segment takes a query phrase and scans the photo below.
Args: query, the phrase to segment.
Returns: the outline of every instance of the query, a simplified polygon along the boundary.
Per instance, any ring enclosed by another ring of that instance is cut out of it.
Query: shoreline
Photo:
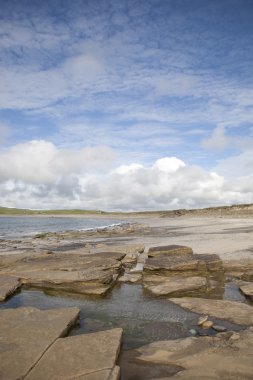
[[[252,293],[253,257],[253,218],[227,215],[223,217],[219,215],[183,215],[175,217],[153,217],[125,217],[125,224],[111,228],[103,228],[87,231],[69,231],[53,232],[17,241],[0,240],[0,281],[2,281],[2,315],[7,314],[2,326],[5,326],[12,315],[14,322],[18,323],[20,313],[36,313],[37,332],[41,329],[40,313],[59,313],[65,308],[64,313],[74,307],[76,313],[80,314],[80,324],[73,329],[68,338],[60,339],[63,345],[74,339],[87,340],[90,332],[94,340],[94,344],[98,345],[101,331],[112,333],[117,329],[124,332],[120,357],[117,363],[121,368],[123,379],[129,380],[135,376],[142,380],[146,379],[146,365],[141,360],[140,352],[148,353],[147,349],[156,350],[154,358],[163,358],[163,351],[168,358],[167,348],[174,344],[174,338],[182,348],[182,357],[189,355],[184,350],[185,342],[192,342],[192,351],[195,356],[195,342],[203,348],[197,351],[199,364],[203,362],[201,353],[206,350],[210,358],[210,339],[213,346],[217,345],[218,355],[224,355],[223,346],[230,349],[230,336],[235,337],[235,345],[245,341],[245,350],[240,349],[235,352],[240,363],[246,352],[252,353],[252,330],[247,329],[253,322],[252,302],[248,298]],[[164,367],[160,361],[153,363],[152,356],[147,355],[148,364],[155,377],[164,378]],[[208,330],[198,324],[203,315],[207,315],[209,326]],[[6,341],[9,342],[12,335],[12,328],[7,328]],[[14,351],[9,351],[11,360],[7,371],[11,371]],[[164,252],[168,250],[182,249],[183,253]],[[231,361],[230,351],[225,353],[227,362]],[[94,353],[94,362],[99,362],[96,349]],[[116,219],[104,215],[96,219]],[[24,319],[21,315],[22,322],[20,331],[24,330]],[[45,326],[46,332],[51,326],[51,322]],[[34,334],[28,331],[26,335],[32,338]],[[247,374],[248,362],[243,368]],[[228,335],[219,333],[226,330]]]
[[[128,217],[122,218],[119,225],[111,226],[105,226],[90,228],[83,230],[66,230],[51,232],[45,232],[37,233],[37,238],[36,233],[26,238],[15,237],[21,242],[11,244],[11,239],[8,243],[8,237],[1,238],[0,255],[11,253],[18,253],[21,246],[23,254],[25,249],[39,251],[45,249],[50,249],[59,245],[59,250],[66,244],[75,246],[77,241],[78,244],[89,245],[89,250],[95,253],[100,251],[99,244],[103,244],[103,250],[107,249],[123,249],[132,245],[139,245],[144,246],[146,251],[153,246],[176,244],[191,246],[196,254],[217,254],[224,260],[228,260],[253,259],[253,217],[246,217],[239,215],[235,217],[231,216],[218,216],[206,215],[204,216],[190,215],[171,218],[157,217]],[[109,218],[105,215],[95,218],[101,220],[105,219],[109,220],[116,218],[114,217]],[[85,220],[91,217],[85,214]]]

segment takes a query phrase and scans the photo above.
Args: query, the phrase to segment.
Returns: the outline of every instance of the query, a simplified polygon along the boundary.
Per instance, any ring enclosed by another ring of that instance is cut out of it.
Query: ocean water
[[[124,223],[120,220],[114,219],[109,219],[73,217],[64,217],[30,216],[16,216],[18,217],[13,216],[9,217],[5,216],[0,218],[0,238],[19,238],[32,236],[38,233],[81,230],[87,230],[100,228],[107,227],[112,227],[116,225],[120,225]]]

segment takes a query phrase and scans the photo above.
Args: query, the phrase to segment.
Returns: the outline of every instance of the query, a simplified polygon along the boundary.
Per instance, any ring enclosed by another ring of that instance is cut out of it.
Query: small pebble
[[[218,332],[224,332],[228,330],[223,326],[217,325],[213,325],[212,328]]]
[[[236,333],[233,333],[231,337],[230,336],[230,340],[235,340],[233,341],[238,340],[240,339],[240,334]]]
[[[209,320],[205,321],[205,322],[201,324],[201,327],[204,329],[208,329],[212,327],[213,326],[213,322],[211,321],[207,321]]]
[[[208,316],[201,316],[198,320],[198,325],[200,326],[205,322],[208,320]]]
[[[189,331],[191,335],[196,336],[197,335],[197,331],[194,329],[190,329]]]

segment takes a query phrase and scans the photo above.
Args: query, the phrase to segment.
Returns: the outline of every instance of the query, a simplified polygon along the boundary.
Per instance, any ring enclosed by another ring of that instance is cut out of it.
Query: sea
[[[47,216],[5,216],[0,218],[0,239],[13,239],[31,237],[37,234],[50,232],[71,231],[83,231],[94,230],[104,228],[113,228],[113,227],[125,224],[125,222],[117,219],[95,218],[69,217]]]

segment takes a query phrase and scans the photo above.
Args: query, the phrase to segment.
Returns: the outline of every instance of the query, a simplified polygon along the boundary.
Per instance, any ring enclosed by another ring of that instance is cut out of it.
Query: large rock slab
[[[65,380],[78,379],[111,380],[116,379],[119,374],[119,368],[115,366],[120,349],[122,334],[122,329],[118,328],[110,330],[89,334],[75,336],[59,339],[52,345],[26,378],[26,380]]]
[[[0,301],[3,301],[15,292],[21,285],[19,278],[13,277],[6,275],[0,275]]]
[[[253,307],[249,306],[249,305],[233,301],[219,300],[198,298],[186,297],[180,298],[170,298],[170,301],[174,302],[182,307],[190,310],[197,313],[203,314],[207,314],[220,319],[224,319],[237,324],[242,325],[246,325],[250,326],[253,325]]]
[[[218,380],[222,379],[237,380],[248,380],[252,379],[253,369],[253,330],[249,329],[239,333],[226,333],[213,337],[205,337],[180,339],[168,341],[155,342],[136,350],[139,354],[137,358],[138,360],[148,364],[156,364],[171,366],[177,366],[179,372],[172,377],[173,379],[196,380]]]
[[[154,257],[162,255],[168,255],[189,254],[193,254],[193,251],[191,247],[184,246],[180,245],[168,245],[166,246],[161,246],[153,247],[149,248],[148,255],[148,257]]]
[[[216,255],[203,254],[201,255],[172,255],[170,256],[162,255],[158,257],[148,258],[144,266],[144,272],[155,272],[163,273],[169,275],[173,272],[184,272],[188,271],[207,272],[223,271],[222,260]]]
[[[79,308],[68,308],[49,310],[41,310],[30,307],[24,307],[16,309],[6,309],[0,311],[0,378],[6,380],[22,379],[41,358],[44,353],[55,341],[58,338],[66,335],[69,330],[77,321],[79,314]]]
[[[247,281],[253,281],[253,260],[249,258],[248,259],[240,260],[225,260],[223,261],[223,265],[225,272],[227,276],[233,277]]]
[[[180,295],[188,295],[194,293],[195,296],[200,295],[204,295],[208,292],[213,294],[214,297],[221,298],[222,294],[224,291],[224,273],[221,259],[216,255],[202,254],[204,255],[184,254],[172,254],[168,255],[162,255],[148,258],[144,264],[143,279],[143,283],[144,287],[156,295],[170,295],[174,293]]]
[[[252,302],[253,300],[253,283],[247,283],[249,284],[244,284],[240,286],[240,289],[245,296],[251,299]]]
[[[114,252],[104,252],[92,255],[74,254],[64,253],[27,257],[15,262],[11,265],[2,269],[1,273],[10,274],[21,279],[22,284],[26,284],[26,286],[35,287],[47,288],[85,294],[103,295],[113,286],[121,270],[122,265],[120,260],[125,256],[125,254]]]
[[[145,279],[144,288],[148,290],[155,295],[169,295],[190,292],[196,290],[203,289],[203,290],[207,289],[208,284],[205,277],[197,277],[199,276],[192,277],[172,276],[174,277],[151,276],[146,276]]]

